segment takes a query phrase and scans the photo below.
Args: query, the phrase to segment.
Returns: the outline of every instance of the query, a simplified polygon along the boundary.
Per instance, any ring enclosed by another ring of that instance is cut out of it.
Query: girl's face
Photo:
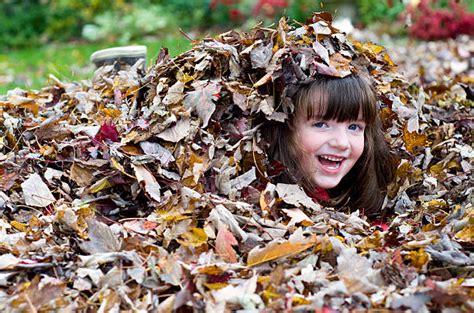
[[[350,171],[362,154],[364,149],[364,131],[366,126],[360,115],[356,121],[349,121],[339,122],[335,120],[323,120],[319,118],[308,119],[304,116],[298,116],[298,113],[293,122],[293,138],[296,149],[296,156],[299,160],[302,172],[314,185],[326,189],[330,189],[336,187],[344,176]]]

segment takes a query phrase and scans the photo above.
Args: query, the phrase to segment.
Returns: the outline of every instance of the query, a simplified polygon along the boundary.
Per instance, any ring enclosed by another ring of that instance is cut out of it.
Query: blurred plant
[[[307,17],[313,12],[321,10],[323,6],[319,0],[292,0],[288,8],[288,16],[292,18],[301,22],[304,22]]]
[[[85,23],[90,22],[95,15],[106,10],[116,10],[125,5],[125,0],[14,0],[3,0],[0,4],[0,48],[8,48],[34,46],[49,41],[65,40],[80,37],[82,28]]]
[[[110,10],[98,15],[94,19],[94,24],[88,24],[84,26],[82,34],[85,39],[92,41],[101,41],[103,40],[125,44],[136,38],[148,35],[156,35],[160,32],[169,31],[175,28],[174,19],[171,15],[171,12],[167,10],[160,4],[152,4],[147,1],[143,1],[138,3],[128,5],[121,10]]]
[[[47,27],[45,21],[45,17],[48,13],[45,7],[40,0],[32,0],[28,1],[5,1],[0,4],[0,48],[23,46],[21,45],[33,45],[38,44],[41,34],[43,34]]]
[[[125,8],[126,4],[126,0],[104,0],[106,1],[98,0],[43,0],[42,2],[46,5],[49,13],[47,20],[47,26],[45,34],[48,38],[46,39],[63,40],[80,37],[83,25],[92,21],[96,15],[108,10],[121,10]]]
[[[403,1],[385,0],[357,0],[357,4],[361,20],[363,24],[368,25],[372,24],[376,22],[392,22],[396,20],[399,16],[405,9],[405,5]]]
[[[284,13],[290,4],[290,0],[256,0],[258,1],[250,0],[212,0],[209,5],[211,12],[212,23],[216,25],[241,25],[244,21],[248,24],[253,24],[257,22],[257,20],[262,20],[266,22],[271,22],[276,21],[279,16]]]
[[[474,14],[468,11],[468,7],[461,1],[450,0],[446,1],[426,0],[420,0],[416,6],[409,5],[404,16],[409,21],[409,33],[414,37],[425,40],[437,40],[450,38],[454,38],[459,35],[463,34],[474,35]]]
[[[160,4],[166,12],[172,15],[174,21],[177,26],[186,30],[190,30],[198,28],[203,28],[211,26],[211,22],[210,15],[211,11],[210,6],[211,0],[195,0],[191,1],[187,0],[154,0],[153,3]]]

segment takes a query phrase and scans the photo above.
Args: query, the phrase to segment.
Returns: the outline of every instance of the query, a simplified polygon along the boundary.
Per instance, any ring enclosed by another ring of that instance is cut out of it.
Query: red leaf
[[[389,225],[381,220],[375,220],[372,224],[372,226],[376,226],[380,227],[383,231],[387,231],[389,229]]]
[[[329,201],[330,199],[329,192],[328,194],[327,190],[319,187],[316,187],[310,195],[316,202],[325,201]]]
[[[116,127],[112,121],[109,122],[105,121],[100,128],[99,132],[97,134],[94,138],[95,140],[100,141],[107,139],[114,142],[118,142],[119,140],[119,134],[116,128]]]
[[[238,245],[238,242],[234,236],[225,226],[219,229],[216,240],[216,250],[217,254],[221,256],[221,258],[228,262],[233,263],[237,262],[236,251],[231,247],[234,245]]]

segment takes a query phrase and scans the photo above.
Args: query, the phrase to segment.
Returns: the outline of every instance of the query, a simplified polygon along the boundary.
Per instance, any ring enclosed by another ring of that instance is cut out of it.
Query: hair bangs
[[[305,114],[305,118],[312,119],[335,120],[339,122],[358,120],[360,118],[367,124],[372,124],[376,117],[376,110],[374,93],[367,81],[359,76],[351,75],[344,78],[339,78],[324,76],[317,77],[313,82],[302,88],[297,99],[297,110],[301,113]]]

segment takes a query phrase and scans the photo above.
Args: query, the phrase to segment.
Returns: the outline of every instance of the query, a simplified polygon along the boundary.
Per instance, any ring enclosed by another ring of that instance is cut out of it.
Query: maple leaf
[[[211,82],[203,81],[198,81],[192,84],[195,90],[187,93],[183,101],[183,103],[186,109],[190,109],[192,111],[196,111],[197,115],[201,118],[203,128],[207,126],[211,116],[214,112],[216,108],[214,101],[218,100],[221,87],[218,83],[210,81]]]
[[[119,140],[119,134],[114,123],[111,120],[110,122],[106,121],[101,125],[99,131],[94,138],[96,140],[100,142],[106,139],[107,139],[114,142],[118,142]]]
[[[409,132],[406,124],[403,130],[403,135],[402,137],[408,152],[413,153],[416,147],[420,147],[424,146],[428,143],[426,134],[419,134],[416,132]]]

